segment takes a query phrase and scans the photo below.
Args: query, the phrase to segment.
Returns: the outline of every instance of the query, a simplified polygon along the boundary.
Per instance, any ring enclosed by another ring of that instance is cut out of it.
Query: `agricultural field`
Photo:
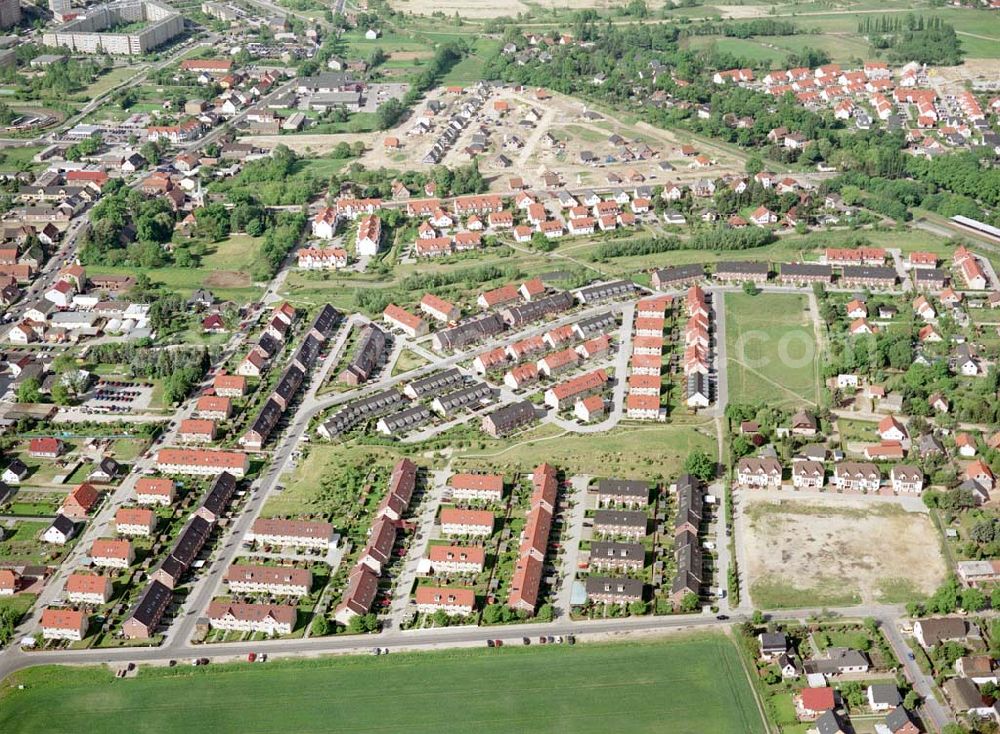
[[[800,406],[804,403],[818,404],[820,399],[819,354],[814,327],[810,314],[807,296],[795,294],[766,294],[726,293],[725,298],[727,366],[730,402],[767,402],[773,405]]]
[[[919,598],[931,594],[946,576],[946,566],[934,528],[926,512],[908,512],[898,505],[833,494],[797,497],[781,502],[753,497],[752,493],[743,498],[744,510],[738,514],[737,533],[748,557],[743,567],[754,606],[765,609],[849,605]],[[879,538],[877,548],[872,545],[872,538]]]
[[[36,667],[9,677],[0,693],[0,728],[6,732],[119,732],[122,720],[141,721],[144,731],[171,732],[196,729],[244,732],[433,732],[466,731],[471,724],[480,732],[607,732],[610,720],[631,732],[661,732],[667,720],[674,734],[699,734],[706,731],[754,734],[766,731],[735,647],[724,636],[704,636],[646,641],[642,643],[461,650],[392,655],[388,658],[338,657],[254,666],[239,665],[142,669],[136,678],[116,680],[108,669]],[[384,706],[385,691],[392,691],[397,705]],[[454,681],[465,681],[459,692]]]

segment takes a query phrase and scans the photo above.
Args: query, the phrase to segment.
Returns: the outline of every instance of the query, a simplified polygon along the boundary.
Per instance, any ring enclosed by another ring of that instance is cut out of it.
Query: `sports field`
[[[772,405],[802,406],[819,402],[819,352],[806,294],[761,294],[753,296],[741,292],[725,294],[726,339],[729,398],[731,402],[767,402]]]
[[[5,681],[0,697],[0,732],[97,733],[109,732],[238,732],[245,734],[269,732],[525,732],[670,732],[676,734],[715,732],[763,733],[764,727],[736,650],[725,637],[709,636],[617,644],[462,650],[369,657],[339,657],[284,663],[142,669],[137,678],[116,680],[111,673],[95,668],[31,668]]]

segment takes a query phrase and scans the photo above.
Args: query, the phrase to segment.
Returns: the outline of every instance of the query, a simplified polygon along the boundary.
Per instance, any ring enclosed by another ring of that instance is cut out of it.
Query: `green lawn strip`
[[[813,577],[814,585],[807,587],[771,578],[760,578],[751,583],[750,592],[754,607],[764,609],[798,608],[824,606],[831,607],[850,606],[860,604],[862,600],[860,593],[841,578],[817,576]]]
[[[341,657],[253,666],[245,665],[143,669],[136,679],[114,680],[110,671],[93,668],[37,668],[17,673],[6,681],[0,699],[0,727],[6,732],[118,732],[127,720],[134,731],[167,732],[191,730],[258,732],[290,731],[301,732],[433,732],[478,730],[484,732],[605,732],[614,727],[633,732],[660,732],[668,721],[671,733],[744,732],[751,734],[765,731],[734,647],[723,636],[703,636],[629,644],[458,650],[373,657]],[[385,691],[392,691],[393,705],[385,706]]]
[[[734,402],[770,401],[793,406],[816,402],[817,378],[815,368],[816,351],[815,334],[807,312],[808,303],[804,294],[760,294],[753,296],[742,293],[730,293],[725,295],[729,398]]]

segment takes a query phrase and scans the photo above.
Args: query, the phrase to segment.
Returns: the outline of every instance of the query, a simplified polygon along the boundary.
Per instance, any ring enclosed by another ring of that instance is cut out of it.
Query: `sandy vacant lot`
[[[913,594],[931,594],[945,577],[946,567],[932,523],[926,513],[909,513],[897,504],[835,495],[792,496],[783,501],[745,495],[736,535],[745,552],[743,567],[753,603],[764,608],[828,605],[833,606],[864,602],[898,602]]]
[[[657,128],[641,121],[631,126],[602,110],[588,117],[585,102],[557,93],[539,101],[536,89],[517,91],[510,87],[498,87],[440,161],[450,167],[466,166],[474,157],[465,149],[473,143],[473,134],[486,133],[489,142],[486,152],[478,156],[483,174],[492,180],[491,189],[508,192],[508,178],[519,175],[529,188],[545,188],[541,178],[545,172],[557,172],[566,186],[606,187],[608,173],[617,173],[623,180],[653,186],[667,181],[685,183],[744,171],[743,157],[738,151],[676,131]],[[430,170],[434,165],[422,161],[452,117],[472,95],[451,93],[440,87],[415,109],[413,114],[391,131],[379,135],[360,161],[368,169],[386,168]],[[629,160],[609,137],[616,134],[634,149],[645,143],[656,152],[655,158]],[[690,143],[713,162],[703,167],[694,167],[692,158],[682,156],[680,146]],[[381,143],[387,135],[400,139],[402,149],[386,151]],[[443,104],[445,109],[428,117],[424,115],[431,100]],[[580,153],[587,150],[600,161],[595,165],[582,163]],[[429,132],[418,132],[417,121],[425,117],[431,122]],[[508,112],[499,113],[495,110],[495,102],[506,103]],[[667,161],[675,170],[666,172],[659,164]],[[281,136],[283,142],[304,136]],[[501,165],[501,155],[509,162]],[[616,160],[607,162],[610,154]]]

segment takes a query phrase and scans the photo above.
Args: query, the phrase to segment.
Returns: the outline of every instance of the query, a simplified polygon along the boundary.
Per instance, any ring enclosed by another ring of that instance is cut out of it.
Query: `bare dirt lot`
[[[249,274],[235,271],[217,271],[208,276],[205,283],[208,286],[220,288],[226,288],[249,287],[252,283]]]
[[[563,185],[597,187],[610,184],[610,176],[619,176],[622,182],[654,185],[668,181],[688,182],[701,178],[713,179],[743,170],[743,155],[732,148],[697,139],[681,131],[659,129],[642,122],[631,124],[602,111],[589,110],[583,101],[534,89],[515,90],[511,87],[497,87],[448,148],[440,163],[452,167],[461,166],[478,157],[483,174],[492,180],[493,190],[507,191],[508,178],[519,175],[529,188],[552,188],[543,185],[543,174],[556,173]],[[439,88],[393,131],[384,134],[399,139],[402,148],[386,150],[379,139],[360,160],[367,168],[431,169],[435,164],[424,159],[451,120],[473,96],[468,92],[457,94]],[[699,163],[693,155],[683,155],[681,147],[689,144],[705,158]],[[442,105],[435,114],[428,111],[430,103]],[[486,143],[482,148],[473,147],[477,141]]]
[[[840,606],[872,602],[897,603],[932,593],[944,578],[947,568],[941,553],[939,539],[926,513],[905,511],[898,503],[833,495],[792,496],[786,500],[749,496],[743,499],[744,510],[739,513],[737,537],[745,552],[743,572],[755,607]]]

